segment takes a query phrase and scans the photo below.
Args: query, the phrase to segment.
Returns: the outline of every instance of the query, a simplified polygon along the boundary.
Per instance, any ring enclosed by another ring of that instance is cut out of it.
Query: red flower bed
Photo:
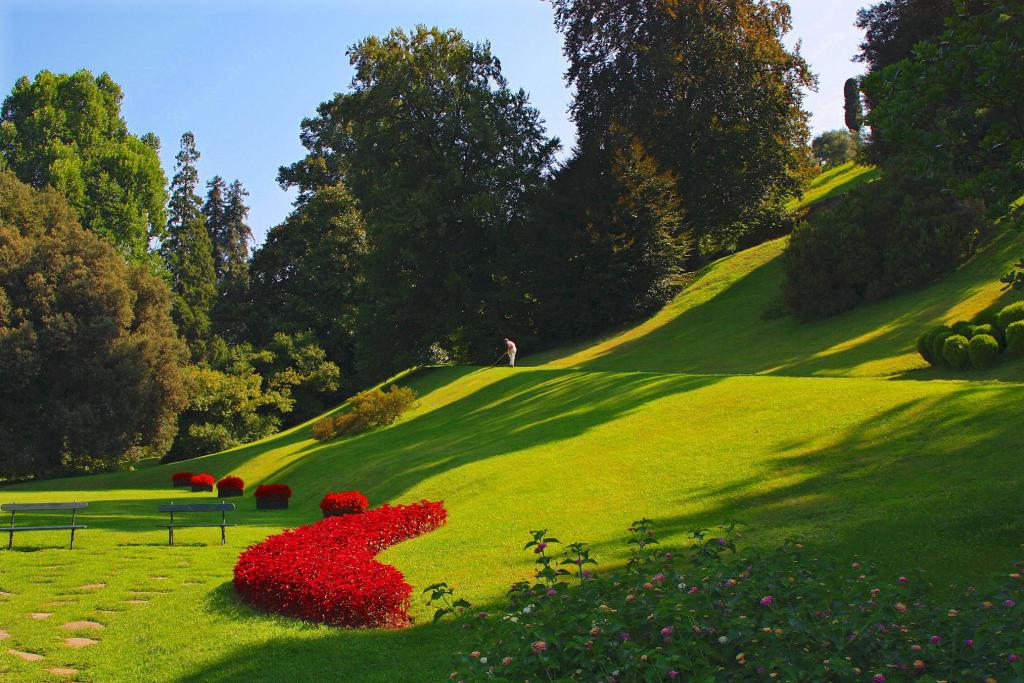
[[[194,475],[190,472],[177,472],[172,475],[172,482],[182,482],[182,481],[191,483],[192,476]]]
[[[217,482],[217,489],[244,489],[244,481],[240,478],[236,476],[227,476]]]
[[[200,486],[213,487],[215,479],[212,474],[202,473],[191,476],[191,486]]]
[[[376,561],[373,556],[387,547],[438,528],[446,522],[447,513],[441,502],[422,501],[413,505],[384,506],[361,514],[327,518],[319,522],[271,536],[242,552],[234,569],[234,586],[242,599],[263,610],[336,626],[363,627],[399,627],[409,624],[407,609],[412,588],[396,568]]]
[[[321,500],[320,507],[325,515],[335,514],[333,515],[356,514],[365,512],[369,506],[369,501],[364,495],[357,491],[345,491],[347,492],[329,493]]]
[[[290,498],[292,494],[290,487],[283,484],[271,484],[258,486],[255,492],[255,497],[260,498],[266,497],[273,498]]]

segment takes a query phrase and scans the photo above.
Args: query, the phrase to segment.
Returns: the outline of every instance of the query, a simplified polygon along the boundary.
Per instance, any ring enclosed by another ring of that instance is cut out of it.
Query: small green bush
[[[1024,301],[1020,301],[1009,305],[1000,310],[996,317],[997,324],[1000,329],[1005,331],[1011,323],[1024,320]]]
[[[943,350],[942,354],[948,366],[955,369],[961,369],[967,366],[970,360],[968,350],[969,341],[965,336],[956,334],[946,337],[943,343]]]
[[[1024,356],[1024,321],[1017,321],[1009,324],[1005,330],[1006,348],[1008,353],[1017,356]]]
[[[972,367],[979,369],[985,369],[990,367],[996,363],[1000,352],[1000,348],[997,341],[993,336],[985,334],[979,334],[971,338],[968,347],[968,352]]]
[[[967,321],[957,321],[950,326],[954,334],[961,335],[970,339],[974,323]]]
[[[919,354],[923,359],[931,365],[935,365],[931,349],[931,336],[935,330],[930,329],[920,334],[917,340],[916,347]]]
[[[988,335],[993,337],[999,345],[1001,349],[1005,348],[1005,339],[1003,334],[995,325],[988,323],[974,325],[972,328],[969,337],[972,338],[979,335]]]
[[[944,342],[948,337],[953,335],[952,330],[945,326],[941,326],[934,329],[931,334],[931,351],[933,359],[933,365],[941,367],[947,365],[943,354]]]
[[[351,410],[345,413],[324,417],[313,425],[312,432],[315,439],[325,441],[340,436],[355,434],[365,431],[374,427],[392,424],[404,412],[414,405],[416,394],[412,389],[392,385],[386,392],[375,388],[358,394],[350,399]]]

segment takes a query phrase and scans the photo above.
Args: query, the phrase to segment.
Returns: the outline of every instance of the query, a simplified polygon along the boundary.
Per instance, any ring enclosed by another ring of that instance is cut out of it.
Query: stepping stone
[[[60,667],[53,667],[46,670],[50,673],[57,676],[75,676],[78,672],[78,670],[72,668]]]
[[[63,601],[57,600],[59,601],[54,601],[46,603],[47,606],[62,606],[72,604],[72,602],[68,601]]]
[[[150,576],[149,578],[153,580],[165,580],[169,577],[163,576]]]
[[[8,592],[2,591],[0,591],[0,598],[5,598],[12,597],[13,594]]]
[[[98,582],[96,583],[88,584],[78,587],[81,589],[94,590],[104,588],[106,587],[106,584],[102,582]]]
[[[71,630],[81,630],[86,629],[99,630],[105,628],[104,625],[93,621],[82,620],[80,621],[69,622],[62,625],[61,628]]]
[[[10,634],[4,630],[0,629],[0,640],[8,639],[10,638]]]
[[[139,599],[132,599],[123,601],[127,604],[146,604],[150,601],[147,600]]]
[[[30,618],[37,620],[41,620],[49,618],[53,613],[38,612],[40,613],[32,613]]]
[[[7,651],[12,655],[21,659],[25,661],[39,661],[45,658],[41,655],[34,653],[18,651],[18,650],[11,649]]]
[[[71,637],[64,640],[65,644],[69,647],[77,649],[97,644],[99,641],[89,638]]]

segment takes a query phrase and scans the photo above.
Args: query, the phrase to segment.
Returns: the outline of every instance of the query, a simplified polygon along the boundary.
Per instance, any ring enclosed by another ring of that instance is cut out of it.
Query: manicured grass
[[[450,514],[447,527],[389,549],[379,558],[400,568],[415,589],[446,580],[484,609],[497,604],[510,582],[528,575],[532,557],[520,550],[531,529],[548,528],[564,541],[590,540],[603,567],[622,561],[624,529],[642,515],[657,520],[667,545],[683,543],[688,530],[734,518],[748,523],[747,543],[767,545],[798,534],[820,552],[843,558],[870,555],[895,575],[919,566],[941,587],[958,579],[983,582],[1019,556],[1024,520],[1019,494],[1024,477],[1015,438],[1024,415],[1024,385],[1017,383],[1022,363],[1004,363],[985,374],[959,374],[954,381],[923,370],[909,352],[921,324],[977,313],[998,297],[997,275],[1021,248],[1015,237],[1006,235],[960,272],[932,287],[816,324],[761,318],[776,294],[780,240],[712,264],[678,300],[646,324],[586,348],[535,358],[532,368],[440,368],[401,378],[421,395],[417,409],[389,428],[322,445],[311,439],[308,425],[244,447],[182,464],[0,488],[2,501],[89,500],[75,552],[57,547],[67,539],[60,533],[18,535],[15,552],[0,554],[0,628],[0,680],[54,680],[45,669],[64,665],[78,670],[77,680],[227,681],[256,680],[428,681],[447,679],[450,652],[468,644],[466,633],[448,622],[430,626],[428,609],[414,599],[416,626],[402,631],[343,631],[260,614],[236,602],[230,572],[240,549],[275,531],[319,519],[318,501],[329,490],[360,489],[374,504],[444,499]],[[169,476],[180,469],[242,476],[250,493],[260,483],[288,482],[295,492],[288,511],[258,512],[250,494],[240,500],[226,548],[219,546],[216,529],[182,529],[169,549],[156,507],[160,502],[212,500],[213,496],[172,490]],[[82,618],[106,625],[101,632],[64,633],[59,625]],[[62,645],[68,635],[86,635],[100,642],[75,651]],[[43,654],[45,660],[26,663],[6,653],[8,648]],[[52,612],[48,619],[33,620],[32,612]]]

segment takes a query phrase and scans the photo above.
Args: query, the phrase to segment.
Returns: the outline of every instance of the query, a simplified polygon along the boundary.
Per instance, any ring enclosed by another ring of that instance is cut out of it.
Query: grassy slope
[[[360,488],[376,503],[442,498],[451,512],[448,527],[388,550],[381,558],[400,567],[415,588],[440,579],[455,583],[482,607],[496,602],[509,583],[528,572],[530,558],[519,551],[529,529],[547,527],[565,540],[591,540],[605,564],[619,560],[622,529],[642,514],[658,520],[668,543],[681,542],[689,529],[735,517],[751,524],[750,543],[770,543],[797,533],[839,558],[859,552],[880,559],[894,572],[922,566],[939,584],[958,576],[980,581],[1012,559],[1024,530],[1024,509],[1017,495],[1024,477],[1013,446],[1024,409],[1021,363],[1004,363],[984,377],[960,374],[955,382],[935,377],[909,353],[920,326],[947,318],[969,317],[999,297],[993,281],[1022,245],[1008,237],[990,247],[965,269],[928,289],[867,307],[819,324],[760,319],[777,291],[779,241],[713,263],[681,297],[651,321],[594,345],[537,359],[531,368],[480,370],[445,367],[408,378],[423,398],[414,413],[390,429],[320,445],[301,427],[258,443],[191,462],[188,469],[240,474],[247,482],[286,481],[297,491],[288,512],[256,513],[251,497],[243,498],[226,548],[215,544],[216,529],[182,530],[177,548],[167,548],[155,509],[159,501],[202,498],[167,488],[174,466],[0,489],[3,500],[85,499],[92,502],[80,551],[56,549],[61,536],[24,534],[16,541],[27,550],[0,556],[0,624],[12,636],[1,645],[45,654],[44,662],[24,663],[0,652],[0,678],[46,681],[45,667],[71,665],[83,680],[438,680],[446,676],[448,655],[466,636],[450,625],[421,625],[399,632],[345,632],[256,614],[234,601],[229,572],[239,549],[277,529],[317,519],[319,498],[327,489]],[[93,647],[71,651],[61,645],[60,623],[89,618],[107,624]],[[864,180],[854,169],[842,169],[816,190]],[[37,610],[55,613],[46,621],[28,618]],[[414,614],[425,624],[427,612],[414,601]]]

